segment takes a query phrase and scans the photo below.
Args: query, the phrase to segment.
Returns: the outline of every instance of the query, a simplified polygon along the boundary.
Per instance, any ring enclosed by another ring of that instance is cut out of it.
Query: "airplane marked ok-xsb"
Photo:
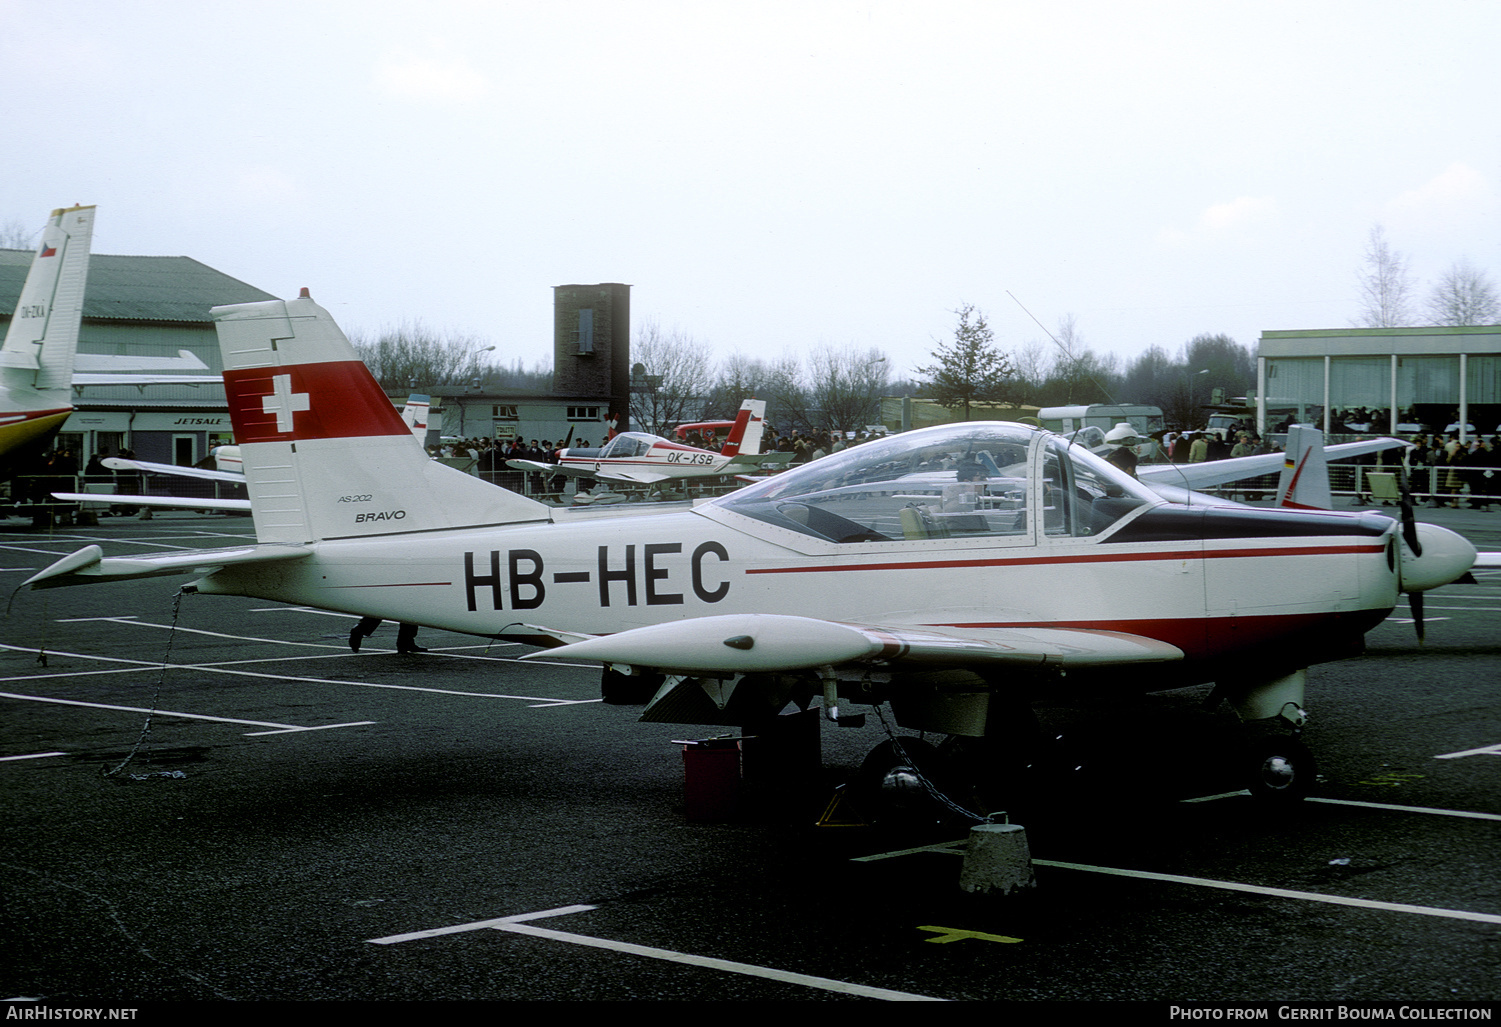
[[[1433,588],[1464,576],[1477,556],[1468,541],[1437,526],[1415,525],[1410,546],[1396,520],[1381,515],[1172,503],[1082,446],[1032,426],[993,421],[945,425],[868,442],[689,508],[572,511],[546,506],[430,460],[329,315],[304,293],[303,298],[215,308],[231,413],[248,481],[257,545],[165,555],[103,558],[98,546],[86,546],[29,579],[34,588],[191,572],[198,593],[242,595],[551,646],[551,653],[601,661],[607,697],[649,701],[644,719],[747,725],[822,694],[825,716],[835,719],[842,702],[889,705],[903,727],[945,733],[999,759],[1027,700],[1063,675],[1147,692],[1213,681],[1245,720],[1283,722],[1295,730],[1250,765],[1253,788],[1271,795],[1301,795],[1312,769],[1298,741],[1308,665],[1359,653],[1364,634],[1390,614],[1401,592]]]
[[[559,450],[557,464],[521,459],[508,460],[507,465],[516,469],[637,484],[658,484],[665,481],[735,475],[787,465],[794,455],[789,452],[759,453],[764,430],[765,401],[748,399],[743,402],[721,452],[715,453],[642,432],[623,432],[600,447],[570,447]]]

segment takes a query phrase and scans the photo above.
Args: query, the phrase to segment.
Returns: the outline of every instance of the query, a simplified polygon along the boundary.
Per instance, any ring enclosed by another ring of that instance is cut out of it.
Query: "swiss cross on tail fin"
[[[410,435],[411,430],[360,361],[356,360],[227,370],[224,377],[235,435],[241,444],[258,442]]]

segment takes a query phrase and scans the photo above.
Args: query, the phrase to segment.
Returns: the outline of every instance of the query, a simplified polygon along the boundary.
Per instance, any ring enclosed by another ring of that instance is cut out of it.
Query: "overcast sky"
[[[1155,344],[1174,352],[1197,333],[1224,333],[1252,348],[1263,330],[1346,327],[1361,309],[1356,278],[1371,227],[1380,223],[1422,289],[1460,258],[1501,279],[1501,2],[1482,0],[991,2],[663,2],[648,0],[512,2],[0,0],[0,87],[9,143],[0,178],[0,220],[40,227],[52,207],[97,203],[95,253],[186,255],[283,298],[306,285],[352,334],[410,321],[494,343],[502,363],[551,361],[552,286],[576,283],[629,282],[635,319],[682,331],[716,352],[773,356],[825,344],[880,347],[900,375],[926,360],[965,303],[985,311],[1003,350],[1038,342],[1068,316],[1089,348],[1127,361]]]

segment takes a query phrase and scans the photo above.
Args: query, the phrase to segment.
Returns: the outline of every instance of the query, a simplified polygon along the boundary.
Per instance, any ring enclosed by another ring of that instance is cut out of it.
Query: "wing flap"
[[[576,642],[546,651],[549,658],[565,656],[685,673],[740,673],[789,671],[851,663],[940,667],[990,665],[1034,666],[1049,663],[1062,667],[1103,666],[1176,661],[1185,655],[1179,648],[1150,638],[1111,631],[1019,627],[934,629],[921,627],[843,624],[811,618],[770,614],[746,614],[697,618],[642,627]]]
[[[137,557],[104,557],[100,546],[91,545],[62,558],[23,582],[23,587],[41,588],[182,574],[207,574],[229,565],[277,562],[305,557],[312,554],[311,547],[275,544],[192,551]]]

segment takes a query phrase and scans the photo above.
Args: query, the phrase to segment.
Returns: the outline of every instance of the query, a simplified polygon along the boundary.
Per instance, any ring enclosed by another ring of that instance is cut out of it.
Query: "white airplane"
[[[1244,720],[1278,728],[1246,757],[1247,782],[1258,795],[1291,798],[1307,792],[1314,769],[1300,741],[1307,666],[1360,653],[1364,634],[1388,617],[1401,593],[1434,588],[1462,578],[1477,560],[1473,545],[1442,527],[1416,523],[1409,546],[1396,520],[1378,514],[1173,504],[1083,447],[1038,428],[1000,421],[950,424],[871,441],[688,508],[570,511],[538,503],[429,460],[329,315],[304,293],[302,298],[215,308],[232,418],[246,467],[257,543],[234,548],[106,558],[97,544],[75,551],[27,580],[33,588],[191,573],[191,591],[252,597],[555,647],[548,654],[601,662],[606,701],[647,701],[643,720],[751,726],[821,695],[825,718],[849,724],[848,704],[888,704],[900,726],[952,735],[958,757],[979,776],[1012,758],[1008,739],[1030,716],[1029,699],[1067,682],[1130,694],[1212,682]]]
[[[53,210],[44,229],[0,351],[0,478],[8,478],[23,468],[28,457],[45,451],[73,410],[72,391],[84,385],[218,384],[221,376],[162,372],[207,371],[207,366],[186,350],[171,358],[78,354],[77,346],[90,260],[91,241],[96,209],[93,205]]]
[[[507,460],[508,466],[516,469],[637,484],[652,485],[675,480],[736,475],[789,464],[794,454],[778,452],[759,453],[764,427],[765,401],[748,399],[743,402],[721,452],[715,453],[646,433],[626,432],[617,435],[600,448],[569,447],[559,451],[557,464],[521,459]]]
[[[22,469],[30,456],[44,451],[71,413],[74,364],[88,270],[95,207],[87,206],[53,210],[45,227],[0,351],[0,474],[8,478]]]

